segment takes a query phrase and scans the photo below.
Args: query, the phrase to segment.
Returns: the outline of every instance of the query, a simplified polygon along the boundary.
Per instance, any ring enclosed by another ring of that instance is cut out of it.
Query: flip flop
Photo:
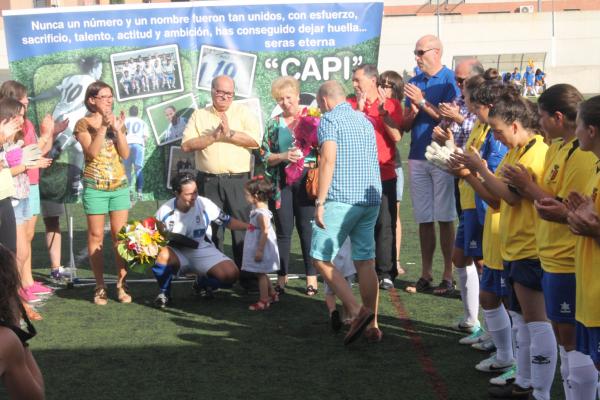
[[[432,288],[432,280],[428,280],[422,277],[413,285],[408,286],[404,289],[410,293],[414,293],[430,291]]]

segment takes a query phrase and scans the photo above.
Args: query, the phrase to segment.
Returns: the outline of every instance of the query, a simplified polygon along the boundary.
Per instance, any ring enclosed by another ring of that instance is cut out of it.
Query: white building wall
[[[548,84],[566,82],[573,84],[585,93],[600,93],[600,11],[584,11],[580,12],[554,12],[554,41],[552,37],[552,13],[514,14],[487,14],[439,16],[439,34],[444,45],[443,63],[451,67],[453,56],[479,54],[483,55],[498,54],[547,52],[546,67]],[[434,16],[390,16],[383,19],[379,64],[380,71],[391,69],[399,72],[412,71],[415,64],[413,53],[415,42],[424,34],[438,34],[438,18]]]

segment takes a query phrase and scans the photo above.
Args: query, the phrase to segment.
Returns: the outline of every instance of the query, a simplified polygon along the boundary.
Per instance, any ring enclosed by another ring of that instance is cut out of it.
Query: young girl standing
[[[268,208],[268,200],[273,189],[271,183],[265,180],[261,174],[252,178],[245,186],[245,195],[247,201],[253,208],[250,214],[250,224],[255,228],[247,230],[244,242],[242,270],[255,273],[258,277],[259,293],[260,298],[257,302],[249,306],[249,310],[258,311],[267,309],[272,302],[278,302],[278,295],[273,288],[267,274],[279,270],[279,253],[276,241],[276,235],[271,223],[272,215]]]

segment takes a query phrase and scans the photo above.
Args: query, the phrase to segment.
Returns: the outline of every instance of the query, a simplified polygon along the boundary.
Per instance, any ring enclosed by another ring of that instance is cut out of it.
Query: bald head
[[[473,58],[469,58],[461,61],[456,65],[455,72],[456,77],[466,78],[465,79],[475,75],[482,74],[484,71],[482,64],[477,59]]]
[[[346,94],[343,87],[340,83],[336,81],[331,80],[327,81],[320,86],[317,95],[317,101],[322,112],[326,112],[331,110],[337,105],[342,102],[346,101]]]
[[[215,88],[224,85],[222,86],[234,87],[234,82],[232,78],[226,75],[220,75],[212,79],[211,86],[213,88]]]
[[[419,68],[425,73],[430,76],[436,74],[442,67],[441,58],[443,51],[443,46],[439,38],[433,35],[425,35],[418,40],[415,46],[415,60]]]
[[[426,35],[422,37],[417,41],[417,45],[421,44],[422,45],[426,48],[434,48],[439,49],[439,50],[440,57],[443,51],[443,46],[439,38],[433,35]]]
[[[484,72],[482,64],[478,60],[474,58],[469,58],[461,61],[456,65],[455,70],[455,74],[456,82],[459,88],[464,96],[464,82],[468,79],[473,76],[482,74]]]

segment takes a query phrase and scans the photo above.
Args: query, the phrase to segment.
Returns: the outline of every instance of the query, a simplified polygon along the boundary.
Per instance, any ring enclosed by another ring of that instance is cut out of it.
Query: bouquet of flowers
[[[117,235],[117,249],[118,253],[128,264],[131,270],[135,272],[142,273],[154,264],[157,256],[162,247],[166,246],[167,242],[167,233],[163,224],[154,217],[150,217],[140,221],[131,221],[122,228]]]
[[[298,121],[293,130],[295,140],[294,145],[301,154],[301,158],[295,162],[288,164],[285,168],[286,180],[287,184],[292,184],[301,178],[303,171],[305,157],[310,153],[312,149],[318,147],[317,129],[319,124],[321,114],[319,110],[315,108],[305,108],[299,117]]]

